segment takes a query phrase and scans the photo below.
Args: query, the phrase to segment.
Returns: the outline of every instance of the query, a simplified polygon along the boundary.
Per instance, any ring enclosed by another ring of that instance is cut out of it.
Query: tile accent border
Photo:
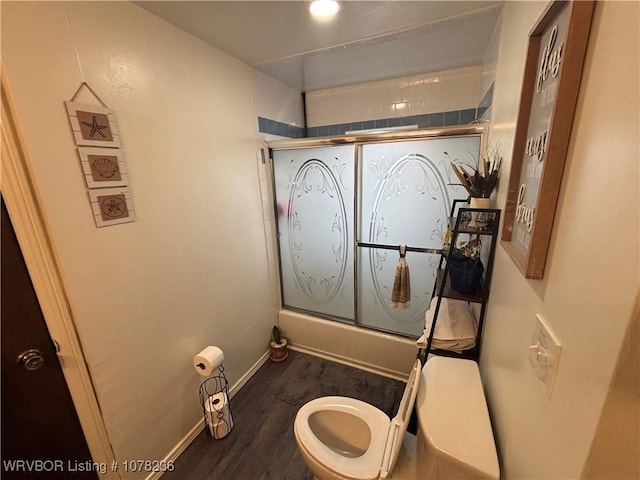
[[[471,123],[477,116],[477,109],[470,109],[406,116],[346,123],[313,127],[308,127],[307,132],[307,137],[316,137],[342,135],[350,131],[395,127],[411,125],[418,125],[418,128],[425,128],[463,125]]]
[[[292,138],[304,138],[305,136],[304,128],[302,127],[273,120],[258,116],[258,122],[259,132],[269,134]]]

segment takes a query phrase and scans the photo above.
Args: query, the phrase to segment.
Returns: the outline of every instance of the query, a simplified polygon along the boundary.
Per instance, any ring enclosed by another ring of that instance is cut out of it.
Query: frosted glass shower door
[[[354,195],[354,145],[273,151],[274,178],[280,253],[283,302],[286,306],[354,321],[353,223]]]
[[[359,174],[359,223],[358,242],[437,249],[441,249],[452,199],[468,197],[466,191],[460,186],[450,184],[457,183],[450,165],[452,159],[475,163],[480,147],[480,136],[440,138],[380,144],[367,144],[362,146]],[[406,258],[410,270],[411,294],[410,308],[404,310],[392,308],[390,304],[395,268],[399,258],[399,251],[359,246],[357,250],[358,323],[378,329],[414,336],[420,336],[424,327],[424,315],[432,294],[439,256],[435,254],[408,252]]]

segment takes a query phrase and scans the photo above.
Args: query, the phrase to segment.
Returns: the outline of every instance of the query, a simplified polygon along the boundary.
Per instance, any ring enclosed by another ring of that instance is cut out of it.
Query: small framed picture
[[[117,149],[86,147],[78,147],[78,152],[88,188],[98,188],[124,186],[129,185],[129,179],[124,158],[123,152]]]
[[[91,190],[89,192],[93,213],[97,227],[107,226],[132,222],[136,220],[132,194],[129,188],[106,188]]]
[[[65,102],[75,140],[78,146],[86,146],[120,148],[120,139],[114,113],[109,109],[101,106],[84,104],[76,102]]]

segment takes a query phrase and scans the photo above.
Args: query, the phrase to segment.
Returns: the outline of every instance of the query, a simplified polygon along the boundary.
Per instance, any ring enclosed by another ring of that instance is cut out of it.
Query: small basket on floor
[[[200,386],[199,395],[203,413],[205,427],[207,427],[210,434],[213,438],[218,439],[226,437],[231,431],[233,427],[233,422],[228,392],[228,383],[224,372],[224,368],[220,365],[218,375],[207,378]]]

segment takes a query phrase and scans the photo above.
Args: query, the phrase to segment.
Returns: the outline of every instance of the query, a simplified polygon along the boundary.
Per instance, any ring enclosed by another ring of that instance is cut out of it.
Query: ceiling
[[[139,1],[135,3],[141,7],[298,91],[311,91],[402,76],[440,71],[480,64],[486,51],[501,10],[502,1],[426,1],[360,1],[356,0],[342,1],[338,16],[330,21],[319,21],[311,17],[308,11],[308,0],[284,1]]]

